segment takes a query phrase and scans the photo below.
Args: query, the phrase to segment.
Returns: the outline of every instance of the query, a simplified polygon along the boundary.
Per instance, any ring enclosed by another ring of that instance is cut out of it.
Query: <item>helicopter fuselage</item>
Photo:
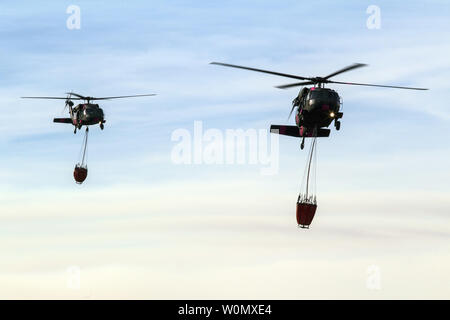
[[[87,103],[83,104],[79,104],[73,108],[72,105],[74,104],[69,104],[69,110],[70,118],[55,118],[52,120],[56,123],[63,123],[72,124],[75,128],[74,133],[76,133],[77,129],[81,129],[82,126],[86,126],[99,124],[101,129],[103,130],[105,121],[104,117],[104,113],[102,109],[96,104]]]
[[[314,129],[327,128],[334,120],[337,130],[339,121],[338,121],[344,114],[340,112],[341,100],[337,92],[329,88],[315,87],[310,88],[303,88],[293,102],[293,105],[299,107],[295,118],[296,124],[301,130],[301,136],[308,135],[312,135]]]
[[[98,104],[93,104],[87,103],[85,104],[80,104],[73,108],[71,116],[74,126],[90,125],[101,124],[105,122],[104,117],[104,111],[100,108]]]

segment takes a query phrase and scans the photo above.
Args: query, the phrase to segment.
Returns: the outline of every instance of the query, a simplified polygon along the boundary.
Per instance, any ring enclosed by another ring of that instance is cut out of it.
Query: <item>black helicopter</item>
[[[74,134],[84,126],[88,129],[88,127],[86,126],[99,124],[100,127],[103,131],[105,121],[103,110],[96,104],[91,103],[91,101],[102,100],[106,100],[122,98],[140,97],[147,96],[154,96],[155,94],[132,95],[126,96],[99,97],[101,98],[85,96],[72,92],[69,92],[67,97],[21,97],[27,99],[54,99],[65,100],[65,107],[64,109],[68,107],[70,118],[54,118],[53,122],[58,123],[67,123],[75,125]],[[81,100],[85,102],[75,106],[72,100]]]
[[[328,79],[334,76],[360,67],[367,66],[366,64],[356,63],[343,68],[324,77],[305,77],[236,65],[217,62],[212,62],[211,64],[248,70],[301,80],[304,81],[285,85],[276,86],[276,88],[285,89],[298,86],[302,86],[313,85],[313,87],[305,87],[301,89],[298,95],[292,102],[292,108],[289,115],[289,118],[296,107],[298,108],[295,119],[297,126],[281,125],[271,125],[270,132],[290,136],[302,138],[301,149],[304,149],[305,137],[328,137],[330,133],[329,125],[334,121],[335,128],[339,131],[341,123],[340,120],[343,116],[341,110],[341,99],[337,92],[328,88],[323,88],[326,83],[366,86],[419,90],[429,90],[424,88],[382,85],[348,82],[333,81]]]

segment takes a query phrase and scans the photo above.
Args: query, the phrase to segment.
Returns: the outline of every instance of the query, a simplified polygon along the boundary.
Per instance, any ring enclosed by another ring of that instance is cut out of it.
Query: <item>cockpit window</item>
[[[308,98],[322,101],[332,102],[336,101],[338,98],[338,96],[336,92],[325,90],[312,90],[314,91],[310,91],[310,97]]]
[[[312,99],[318,99],[320,95],[320,91],[316,90],[312,90],[314,91],[310,91],[310,95],[309,98]]]

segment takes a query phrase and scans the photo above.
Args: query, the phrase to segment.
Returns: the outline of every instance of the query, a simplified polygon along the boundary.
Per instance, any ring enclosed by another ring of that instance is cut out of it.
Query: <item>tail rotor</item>
[[[69,112],[71,116],[72,114],[72,108],[74,104],[71,100],[72,93],[68,93],[68,95],[65,101],[65,105],[63,110],[63,114],[65,112],[67,108],[69,108]]]

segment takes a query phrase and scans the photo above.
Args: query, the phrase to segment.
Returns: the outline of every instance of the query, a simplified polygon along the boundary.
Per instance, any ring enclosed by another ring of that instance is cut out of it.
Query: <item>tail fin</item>
[[[295,126],[283,125],[271,125],[270,130],[271,133],[276,133],[281,135],[285,135],[295,137],[301,137],[300,135],[300,131],[299,127]]]

